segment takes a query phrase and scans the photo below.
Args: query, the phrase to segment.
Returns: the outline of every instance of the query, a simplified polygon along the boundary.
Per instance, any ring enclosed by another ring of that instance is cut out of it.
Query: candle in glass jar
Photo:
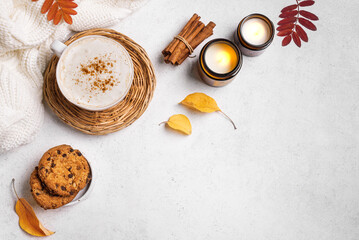
[[[222,42],[218,42],[218,43],[211,44],[204,55],[204,60],[207,65],[209,69],[216,73],[220,74],[224,74],[228,73],[234,69],[238,62],[238,56],[234,49],[234,48],[227,44]]]
[[[223,86],[231,82],[238,73],[241,67],[242,63],[242,55],[240,51],[237,46],[230,41],[225,39],[214,39],[206,44],[203,48],[200,55],[199,60],[199,70],[201,78],[209,85],[214,86]]]
[[[238,26],[237,30],[234,35],[235,41],[244,55],[249,56],[257,56],[263,53],[266,48],[270,45],[273,40],[274,36],[274,26],[272,22],[265,16],[261,14],[252,14],[242,19]]]
[[[241,33],[244,40],[246,40],[249,44],[256,45],[262,45],[264,44],[271,38],[270,31],[268,24],[263,20],[259,18],[252,18],[243,23],[242,29]]]

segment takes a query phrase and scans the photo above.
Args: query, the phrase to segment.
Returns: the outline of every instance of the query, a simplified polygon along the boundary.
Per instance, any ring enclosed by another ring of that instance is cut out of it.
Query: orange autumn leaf
[[[14,191],[18,200],[16,203],[15,210],[17,214],[19,217],[19,224],[22,229],[29,234],[35,236],[43,237],[44,236],[48,236],[54,234],[54,232],[50,231],[44,227],[38,219],[33,209],[27,201],[23,198],[19,198],[15,189],[14,183],[16,179],[12,179],[12,183]]]
[[[48,13],[47,17],[48,21],[49,21],[53,20],[58,11],[58,4],[56,3],[54,3],[51,7]]]
[[[45,0],[42,6],[41,11],[42,15],[47,13],[47,20],[49,21],[53,21],[54,25],[56,25],[60,23],[63,18],[67,24],[72,24],[73,22],[71,15],[75,15],[78,13],[73,9],[79,6],[72,0]],[[32,0],[34,2],[39,0]]]
[[[76,11],[70,8],[62,8],[62,10],[63,12],[68,14],[71,15],[75,15],[78,13]]]
[[[58,3],[61,8],[76,8],[78,5],[75,3],[71,1],[67,0],[57,0]]]
[[[62,12],[60,9],[56,14],[53,20],[54,25],[56,25],[61,21],[62,17]]]
[[[72,23],[72,19],[70,15],[65,13],[62,14],[62,15],[65,22],[71,25]]]
[[[52,5],[54,0],[45,0],[45,1],[41,9],[41,13],[43,14],[47,12],[50,8]]]

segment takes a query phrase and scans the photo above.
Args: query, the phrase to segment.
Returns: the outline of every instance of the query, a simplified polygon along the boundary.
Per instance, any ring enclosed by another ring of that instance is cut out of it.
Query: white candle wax
[[[270,38],[271,37],[270,33],[270,29],[267,23],[263,20],[259,18],[251,18],[244,22],[241,28],[241,34],[244,40],[250,44],[253,45],[261,45],[266,43]]]
[[[204,60],[208,68],[212,70],[214,72],[220,74],[225,74],[231,72],[236,66],[238,62],[239,61],[238,56],[234,48],[231,46],[223,42],[217,42],[219,43],[214,43],[209,46],[208,47],[206,51],[204,56]]]

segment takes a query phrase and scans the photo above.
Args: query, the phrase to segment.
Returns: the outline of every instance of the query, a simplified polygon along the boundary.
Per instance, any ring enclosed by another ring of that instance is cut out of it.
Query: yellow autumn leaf
[[[189,95],[180,103],[182,104],[193,109],[203,112],[209,113],[217,111],[221,111],[217,104],[215,100],[209,96],[203,93],[194,93]]]
[[[236,125],[234,123],[218,106],[215,100],[211,97],[203,93],[202,93],[196,92],[198,93],[193,93],[188,95],[185,99],[181,101],[181,104],[188,107],[199,111],[202,112],[208,113],[217,112],[217,111],[223,114],[232,124],[234,128],[235,129],[236,129]]]
[[[171,116],[168,121],[162,123],[165,123],[170,127],[175,130],[179,131],[187,135],[189,135],[192,133],[192,129],[191,124],[189,120],[185,115],[181,114],[178,114]]]
[[[47,230],[41,223],[38,219],[33,209],[27,201],[23,198],[19,198],[15,189],[14,183],[15,181],[13,178],[12,182],[14,191],[17,197],[18,201],[16,202],[15,209],[16,212],[19,217],[19,224],[22,229],[26,232],[31,235],[40,237],[47,236],[54,234],[54,232]]]

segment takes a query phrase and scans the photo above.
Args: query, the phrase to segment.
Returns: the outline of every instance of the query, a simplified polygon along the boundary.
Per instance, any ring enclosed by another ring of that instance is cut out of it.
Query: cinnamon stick
[[[195,38],[191,41],[189,43],[194,50],[200,43],[201,43],[210,36],[213,35],[213,30],[216,25],[215,23],[211,22],[207,24]],[[179,65],[183,63],[183,62],[190,54],[190,52],[188,48],[187,48],[182,51],[182,52],[176,63]]]
[[[189,51],[187,46],[182,42],[180,42],[174,52],[173,52],[168,60],[173,64],[177,64],[179,58],[183,51],[187,50]],[[184,37],[187,41],[188,42],[192,41],[204,27],[204,23],[200,22],[195,27],[192,33],[191,32],[189,36],[186,36]]]
[[[183,36],[188,30],[192,24],[194,22],[199,20],[201,18],[195,13],[183,28],[179,34],[179,35]],[[179,40],[175,39],[167,46],[167,48],[161,52],[165,54],[169,54],[173,51],[170,50],[174,48],[172,47],[177,44]]]
[[[193,22],[199,21],[200,17],[195,13],[183,28],[179,34],[181,36],[183,36],[188,30],[191,26]],[[179,40],[178,39],[174,39],[162,52],[164,56],[170,55],[174,50],[176,46],[179,42]]]
[[[174,38],[166,48],[162,52],[164,59],[165,63],[171,63],[175,65],[181,64],[191,53],[189,48],[195,49],[200,43],[213,34],[213,30],[216,25],[212,21],[206,26],[200,21],[200,17],[195,13],[183,28],[177,36],[182,36],[181,40]]]
[[[190,36],[189,35],[193,33],[196,28],[201,22],[199,21],[200,17],[196,18],[195,18],[185,31],[183,31],[182,36],[180,33],[179,35],[186,39]],[[165,60],[167,63],[170,62],[169,58],[171,57],[176,48],[177,49],[182,42],[183,45],[183,42],[177,39],[173,39],[176,40],[174,44],[169,50],[170,54],[165,57]]]

